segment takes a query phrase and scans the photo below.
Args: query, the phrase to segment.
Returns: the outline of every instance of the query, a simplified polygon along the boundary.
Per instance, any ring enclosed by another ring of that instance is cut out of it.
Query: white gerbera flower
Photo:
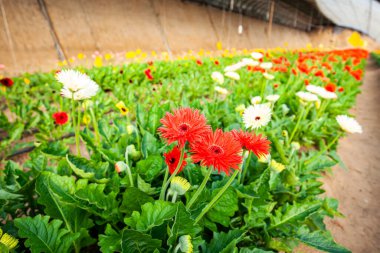
[[[223,70],[226,72],[234,72],[246,66],[245,63],[242,62],[238,62],[238,63],[228,66]]]
[[[215,91],[219,93],[219,94],[226,95],[228,94],[228,90],[219,86],[216,86],[215,89]]]
[[[271,95],[266,96],[266,100],[270,102],[275,103],[280,97],[279,95],[275,94]]]
[[[170,191],[179,195],[183,195],[189,190],[191,186],[189,182],[184,178],[177,176],[176,176],[172,179],[170,187]]]
[[[251,104],[255,105],[253,104],[259,104],[261,102],[262,98],[260,96],[256,96],[252,98],[251,99]]]
[[[271,119],[271,115],[272,113],[269,104],[255,104],[257,105],[249,106],[244,112],[243,117],[243,121],[247,129],[255,129],[259,128],[268,124]]]
[[[307,87],[306,85],[306,90],[319,96],[325,99],[333,99],[337,98],[337,95],[333,92],[328,91],[323,88],[324,87],[317,86],[310,84]]]
[[[263,54],[258,52],[252,52],[251,55],[252,58],[256,60],[261,60],[259,59],[263,58]]]
[[[353,118],[349,117],[345,115],[340,115],[336,117],[336,119],[341,128],[345,131],[349,133],[360,133],[361,135],[362,131],[363,133],[361,125]]]
[[[252,66],[254,67],[259,65],[260,64],[259,62],[249,58],[243,58],[241,62],[246,66]]]
[[[212,79],[219,84],[223,84],[224,80],[224,77],[222,73],[215,71],[217,72],[213,72],[211,76]]]
[[[274,79],[274,75],[269,74],[267,73],[263,73],[263,76],[268,80],[273,80]]]
[[[317,101],[319,100],[317,96],[309,92],[306,92],[300,91],[296,93],[296,97],[297,95],[301,100],[311,102]]]
[[[260,64],[260,67],[266,70],[268,70],[272,68],[273,64],[270,62],[264,62]]]
[[[184,253],[193,253],[193,248],[192,239],[190,235],[181,235],[183,236],[179,237],[179,243],[176,248],[178,248]],[[173,251],[176,252],[176,250]]]
[[[234,80],[240,80],[240,76],[237,72],[229,71],[231,72],[226,72],[225,75],[226,76]]]
[[[63,84],[63,88],[61,90],[61,95],[67,98],[74,98],[74,100],[81,100],[93,97],[97,92],[99,90],[99,86],[85,74],[79,72],[75,70],[63,70],[57,74],[56,78],[59,82]]]

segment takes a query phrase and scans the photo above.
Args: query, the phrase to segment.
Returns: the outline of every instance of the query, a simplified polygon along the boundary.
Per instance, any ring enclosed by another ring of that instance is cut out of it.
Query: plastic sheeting
[[[318,7],[322,13],[334,23],[339,26],[345,27],[357,30],[363,33],[367,34],[373,38],[378,42],[380,42],[380,3],[374,0],[316,0]]]

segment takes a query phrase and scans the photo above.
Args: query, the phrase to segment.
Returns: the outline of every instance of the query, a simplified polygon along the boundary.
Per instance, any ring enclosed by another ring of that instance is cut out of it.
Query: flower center
[[[179,125],[179,128],[180,132],[184,134],[184,133],[188,132],[190,128],[189,124],[185,123],[183,123]]]
[[[260,116],[256,116],[255,119],[257,121],[261,119],[261,117]]]
[[[171,157],[169,160],[170,165],[171,164],[174,164],[176,160],[174,157]]]
[[[224,152],[224,150],[219,146],[214,144],[210,146],[209,149],[213,154],[218,155],[223,154]]]

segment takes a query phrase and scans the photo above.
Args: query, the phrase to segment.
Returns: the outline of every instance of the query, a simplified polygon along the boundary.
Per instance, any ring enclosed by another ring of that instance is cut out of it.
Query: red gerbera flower
[[[197,59],[199,60],[196,60],[197,65],[202,65],[203,64],[201,60]]]
[[[201,161],[201,165],[209,167],[211,166],[219,172],[224,171],[228,175],[231,169],[238,170],[240,165],[242,161],[241,148],[240,143],[234,138],[232,134],[228,132],[224,133],[221,129],[217,129],[214,133],[210,131],[203,137],[201,141],[191,143],[192,160],[196,163]]]
[[[13,84],[14,83],[12,79],[8,78],[2,78],[1,80],[0,78],[0,83],[5,86],[7,87],[11,87]]]
[[[328,83],[325,87],[324,86],[325,90],[332,92],[335,92],[336,90],[336,85],[333,83]]]
[[[254,133],[245,132],[241,130],[240,131],[234,130],[231,132],[236,140],[239,141],[242,147],[252,152],[258,157],[264,155],[268,155],[269,153],[270,147],[270,143],[271,143],[267,138],[262,136],[261,134],[257,135]]]
[[[145,70],[144,73],[148,79],[148,80],[152,81],[153,80],[153,76],[151,72],[151,68],[150,70],[149,68]]]
[[[68,114],[65,112],[57,112],[53,114],[53,118],[54,118],[56,124],[61,125],[65,124],[68,120]]]
[[[319,70],[317,72],[316,71],[314,75],[317,77],[324,77],[324,75],[323,71]]]
[[[215,65],[219,65],[219,61],[217,60],[215,60],[214,63]]]
[[[339,92],[343,92],[344,90],[344,88],[343,87],[339,87],[338,90]]]
[[[168,165],[169,170],[170,174],[173,174],[178,165],[180,158],[181,153],[180,149],[176,146],[169,152],[164,154],[166,164]],[[184,158],[180,168],[177,174],[180,173],[187,164],[186,160],[185,159],[187,158],[187,154],[185,152],[184,157]]]
[[[164,125],[158,129],[158,130],[163,138],[167,139],[168,145],[176,141],[177,141],[179,146],[183,147],[187,141],[192,142],[199,140],[204,134],[210,131],[210,126],[206,125],[206,119],[203,114],[200,113],[199,110],[195,110],[190,108],[182,108],[180,109],[174,110],[173,114],[169,113],[166,113],[165,117],[159,121]]]
[[[306,80],[305,78],[304,83],[306,86],[309,85],[310,82],[307,78]]]

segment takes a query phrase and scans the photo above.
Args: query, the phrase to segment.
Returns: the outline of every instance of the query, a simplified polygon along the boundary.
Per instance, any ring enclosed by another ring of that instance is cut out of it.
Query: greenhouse
[[[357,253],[380,252],[379,239],[380,154],[379,105],[380,50],[380,1],[369,0],[65,0],[0,0],[0,253],[67,253],[165,253],[235,253],[306,252]]]

